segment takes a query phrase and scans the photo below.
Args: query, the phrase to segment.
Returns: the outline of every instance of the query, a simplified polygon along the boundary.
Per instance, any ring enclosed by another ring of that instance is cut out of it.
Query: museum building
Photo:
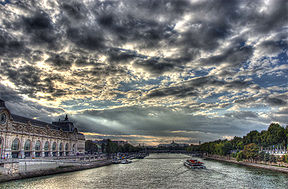
[[[73,122],[69,121],[68,116],[63,120],[60,120],[51,124],[36,120],[12,114],[10,112],[5,105],[4,101],[0,99],[0,153],[2,159],[17,158],[32,158],[64,156],[71,156],[80,154],[84,154],[85,150],[85,136],[77,131],[79,130],[74,126]]]

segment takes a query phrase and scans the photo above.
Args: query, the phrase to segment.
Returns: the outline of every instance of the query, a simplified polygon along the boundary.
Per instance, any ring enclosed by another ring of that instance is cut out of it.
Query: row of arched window
[[[64,148],[63,143],[60,143],[57,151],[57,143],[55,142],[52,143],[52,150],[48,141],[46,141],[43,147],[44,155],[44,157],[55,156],[61,156],[66,155],[66,156],[70,155],[69,151],[69,144],[67,143],[66,142],[65,146]],[[24,146],[24,157],[31,157],[31,155],[32,151],[35,151],[35,157],[39,157],[43,156],[41,154],[42,150],[41,147],[41,143],[39,140],[35,142],[34,150],[32,148],[32,143],[29,139],[25,141]],[[11,148],[12,152],[11,151],[12,158],[19,158],[20,152],[21,151],[20,146],[20,140],[17,138],[13,140]],[[3,139],[4,138],[0,137],[0,145],[1,157],[3,157]],[[76,146],[77,145],[73,144],[72,149],[72,150],[75,154],[76,150]],[[50,151],[52,151],[52,155],[50,155]],[[59,155],[58,153],[59,151]]]
[[[11,148],[12,151],[20,151],[20,140],[17,138],[13,140]],[[27,139],[24,145],[24,151],[29,151],[33,150],[31,148],[32,145],[31,140]],[[35,151],[41,151],[41,143],[38,139],[35,144]],[[49,143],[47,140],[44,145],[44,151],[49,151]],[[53,142],[52,147],[52,151],[57,151],[57,143],[55,142]],[[64,143],[60,143],[58,149],[58,151],[64,151],[63,144]],[[67,142],[65,146],[65,151],[69,151],[69,145]],[[75,147],[75,143],[73,146],[73,150]]]

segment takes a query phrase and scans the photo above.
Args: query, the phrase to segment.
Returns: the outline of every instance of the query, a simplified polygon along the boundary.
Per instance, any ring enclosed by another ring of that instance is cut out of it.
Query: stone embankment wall
[[[203,156],[203,158],[207,159],[220,161],[242,165],[251,167],[267,169],[273,171],[281,172],[286,173],[288,174],[288,168],[286,167],[281,167],[281,164],[276,164],[278,163],[268,165],[266,164],[261,164],[261,162],[255,163],[257,162],[251,162],[247,160],[245,161],[239,161],[239,162],[234,159],[234,158],[222,156]]]
[[[244,162],[251,163],[267,165],[272,166],[287,167],[288,169],[288,163],[285,163],[281,161],[274,163],[275,162],[266,161],[268,162],[264,161],[260,161],[254,160],[242,159],[244,160],[239,162]],[[235,158],[228,156],[212,155],[204,155],[205,158],[212,158],[217,159],[228,160],[237,162]]]
[[[79,162],[81,161],[75,162],[68,162],[52,161],[44,162],[46,161],[38,162],[17,162],[5,163],[3,167],[2,165],[0,168],[1,173],[0,178],[0,182],[5,182],[7,181],[21,179],[35,177],[48,175],[61,173],[68,172],[76,171],[93,168],[104,166],[112,164],[112,160],[97,160],[99,161],[83,162]]]

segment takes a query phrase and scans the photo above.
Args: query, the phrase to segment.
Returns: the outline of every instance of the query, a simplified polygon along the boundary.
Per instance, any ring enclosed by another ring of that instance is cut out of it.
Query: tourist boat
[[[197,160],[192,160],[192,159],[190,160],[186,160],[184,163],[185,166],[191,169],[206,169],[206,166],[205,168],[204,163]]]
[[[120,163],[123,164],[128,164],[133,162],[131,161],[126,159],[122,159]]]
[[[119,159],[115,159],[111,162],[114,164],[120,164],[121,162],[121,160]]]

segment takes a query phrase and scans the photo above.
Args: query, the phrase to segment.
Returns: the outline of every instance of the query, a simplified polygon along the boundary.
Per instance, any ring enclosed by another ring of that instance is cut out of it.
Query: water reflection
[[[0,188],[85,188],[157,188],[286,188],[288,183],[288,178],[286,174],[273,172],[266,170],[245,167],[243,166],[217,162],[215,161],[206,161],[202,160],[205,164],[207,168],[206,170],[191,170],[183,166],[183,163],[188,156],[176,154],[153,154],[142,160],[134,160],[132,164],[122,164],[114,165],[93,169],[44,177],[21,180],[0,184]]]

